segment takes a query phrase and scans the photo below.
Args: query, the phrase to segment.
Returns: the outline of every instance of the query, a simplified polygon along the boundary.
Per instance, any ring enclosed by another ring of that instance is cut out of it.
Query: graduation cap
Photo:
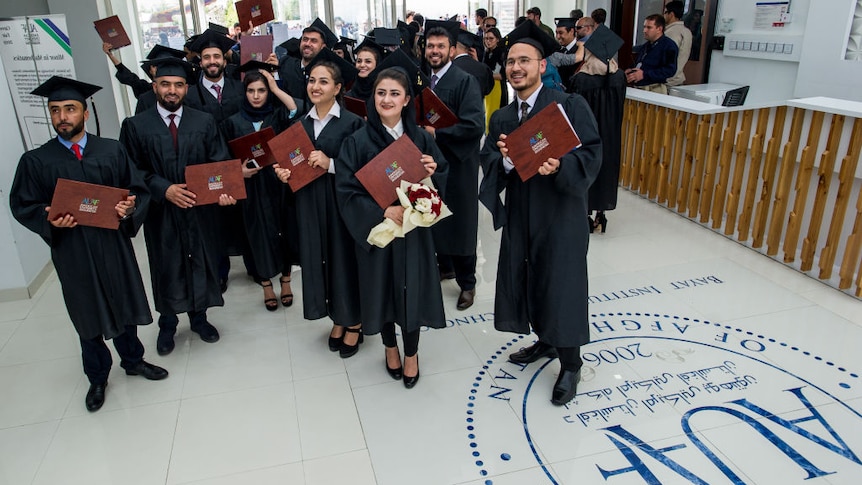
[[[164,58],[161,58],[150,61],[156,68],[156,73],[154,78],[165,76],[175,76],[185,78],[190,85],[197,79],[195,79],[193,66],[189,63],[183,60],[171,57]]]
[[[554,20],[557,27],[564,27],[570,30],[575,28],[577,20],[578,19],[566,17],[561,18],[555,18]]]
[[[229,29],[226,27],[209,21],[208,26],[208,30],[211,30],[226,36],[229,35]]]
[[[468,48],[480,48],[483,44],[483,38],[477,35],[465,30],[461,30],[458,34],[457,38],[457,42],[462,44]]]
[[[151,60],[159,58],[170,57],[175,57],[181,59],[185,57],[185,52],[183,51],[164,46],[160,44],[156,44],[150,51],[147,55],[145,59]]]
[[[553,38],[539,28],[532,21],[527,21],[522,23],[503,38],[503,44],[507,49],[516,43],[523,42],[533,46],[540,50],[543,58],[544,58],[559,50],[560,46],[557,40]]]
[[[623,39],[603,24],[599,24],[583,46],[595,56],[607,63],[609,59],[613,58],[624,43]]]
[[[412,95],[416,97],[424,88],[430,84],[430,81],[426,75],[422,73],[418,65],[405,53],[399,49],[391,53],[381,62],[369,77],[376,78],[380,71],[389,68],[399,68],[406,72],[407,76],[411,83]]]
[[[200,36],[202,34],[194,34],[187,39],[184,45],[184,48],[191,50],[190,47]]]
[[[366,36],[361,43],[358,44],[354,50],[354,53],[358,53],[361,49],[369,49],[377,52],[378,56],[378,61],[383,59],[386,54],[386,49],[381,45],[374,41],[371,36]]]
[[[59,76],[52,76],[29,94],[46,97],[48,101],[53,101],[76,100],[86,105],[86,98],[90,97],[103,88],[99,86]]]
[[[340,70],[343,81],[343,89],[351,85],[356,78],[358,73],[358,69],[354,65],[328,49],[322,49],[309,63],[305,72],[310,74],[315,65],[323,61],[327,61],[336,65]]]
[[[317,17],[311,24],[310,26],[303,30],[303,32],[310,30],[320,33],[327,47],[332,48],[337,42],[338,44],[339,37],[335,35],[335,33],[322,21]]]
[[[461,30],[459,22],[432,20],[426,20],[425,27],[425,36],[427,37],[429,32],[433,29],[439,27],[445,29],[449,34],[450,40],[453,46],[458,34]]]
[[[188,47],[193,52],[201,53],[204,49],[213,47],[220,49],[223,54],[227,52],[236,42],[223,34],[212,29],[207,29],[194,40]]]
[[[402,42],[401,32],[397,29],[385,28],[374,28],[370,37],[377,43],[382,46],[400,46]]]
[[[244,73],[251,71],[265,70],[269,72],[275,71],[278,67],[274,65],[256,60],[250,60],[238,67],[238,71]]]
[[[339,41],[337,45],[341,44],[352,47],[356,45],[357,44],[357,40],[350,38],[342,36],[341,36]]]
[[[277,46],[286,50],[288,56],[296,58],[301,58],[300,47],[300,39],[293,37],[295,38],[291,38]]]
[[[413,45],[415,41],[416,35],[419,31],[418,23],[414,22],[408,24],[398,19],[397,28],[401,36],[402,42],[402,46],[407,48],[412,49]]]

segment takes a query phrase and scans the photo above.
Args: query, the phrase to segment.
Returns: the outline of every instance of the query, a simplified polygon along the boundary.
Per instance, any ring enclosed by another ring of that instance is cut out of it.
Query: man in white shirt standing
[[[677,69],[675,75],[667,79],[666,84],[669,86],[678,86],[684,84],[685,80],[684,68],[686,63],[689,58],[692,46],[692,35],[690,31],[681,20],[683,13],[684,6],[682,1],[670,1],[665,7],[663,15],[666,23],[664,34],[675,42],[679,49],[677,60]]]

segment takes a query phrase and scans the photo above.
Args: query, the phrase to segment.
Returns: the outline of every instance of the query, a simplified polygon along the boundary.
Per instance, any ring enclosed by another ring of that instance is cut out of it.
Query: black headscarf
[[[371,141],[381,150],[390,144],[395,141],[386,129],[376,109],[373,93],[366,101],[367,115],[367,124]],[[386,73],[389,69],[398,71],[408,79],[406,92],[410,97],[410,101],[406,106],[402,108],[401,119],[404,130],[404,136],[408,136],[412,140],[416,140],[420,129],[416,123],[416,114],[413,91],[410,85],[409,78],[405,69],[398,67],[382,70],[376,77],[380,80],[380,75]]]
[[[266,78],[258,72],[253,71],[247,73],[243,83],[244,89],[253,82],[262,81],[267,88],[267,98],[264,104],[259,108],[253,107],[248,100],[247,96],[243,95],[240,113],[243,118],[251,122],[260,122],[270,115],[274,112],[274,97],[268,85]]]

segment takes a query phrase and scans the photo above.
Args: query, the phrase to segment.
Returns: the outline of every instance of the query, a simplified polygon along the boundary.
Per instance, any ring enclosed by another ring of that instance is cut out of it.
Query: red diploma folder
[[[406,136],[402,136],[392,143],[358,171],[355,176],[383,210],[397,200],[396,188],[400,187],[401,179],[414,184],[428,176],[421,161],[422,154],[413,142]]]
[[[458,122],[458,118],[444,102],[429,88],[422,90],[419,96],[416,97],[415,103],[417,114],[417,124],[420,126],[431,126],[437,129],[445,128],[453,125]]]
[[[235,159],[225,161],[191,165],[186,166],[185,175],[187,189],[196,195],[196,206],[218,203],[219,198],[221,194],[226,194],[238,200],[246,198],[245,184],[241,166],[241,160]]]
[[[265,127],[258,131],[235,139],[228,142],[229,147],[233,156],[242,160],[255,159],[259,166],[262,167],[274,164],[276,160],[269,152],[269,148],[266,143],[276,135],[272,127]]]
[[[538,169],[549,158],[558,159],[569,152],[581,146],[581,142],[564,111],[563,107],[558,103],[552,103],[533,116],[507,136],[506,143],[509,155],[521,180],[525,181],[538,173]]]
[[[309,158],[311,153],[315,148],[301,123],[296,123],[289,128],[267,142],[270,152],[281,168],[289,169],[291,173],[288,182],[292,190],[296,192],[317,178],[328,172],[320,167],[313,167],[309,165]]]
[[[66,214],[72,215],[79,225],[103,228],[116,230],[119,226],[120,219],[115,209],[116,204],[125,199],[129,194],[129,190],[59,178],[57,181],[48,216],[49,220],[53,220]]]
[[[367,118],[367,107],[366,102],[358,98],[348,96],[344,96],[344,107],[349,111],[363,118]]]
[[[243,36],[241,39],[240,53],[241,57],[241,65],[251,60],[255,60],[261,62],[265,62],[268,57],[273,51],[273,35],[259,35],[257,36]]]
[[[271,0],[239,0],[235,4],[240,26],[244,32],[248,29],[249,20],[255,26],[261,25],[275,19]]]
[[[103,19],[94,21],[94,26],[103,42],[111,44],[113,49],[131,45],[131,42],[125,30],[118,17],[116,15]]]

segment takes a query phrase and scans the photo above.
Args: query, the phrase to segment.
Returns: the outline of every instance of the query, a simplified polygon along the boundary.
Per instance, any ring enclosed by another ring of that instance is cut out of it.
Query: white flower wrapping
[[[430,178],[425,178],[416,185],[402,180],[401,185],[396,191],[400,204],[404,207],[403,222],[400,226],[390,219],[386,218],[371,230],[367,239],[368,243],[381,248],[385,247],[397,237],[402,237],[417,227],[429,227],[444,218],[453,214],[436,194],[436,190]],[[423,188],[429,188],[433,190],[435,195],[430,198],[421,198],[416,200],[415,204],[411,204],[408,193]],[[434,215],[432,208],[439,200],[441,204],[439,217]]]

